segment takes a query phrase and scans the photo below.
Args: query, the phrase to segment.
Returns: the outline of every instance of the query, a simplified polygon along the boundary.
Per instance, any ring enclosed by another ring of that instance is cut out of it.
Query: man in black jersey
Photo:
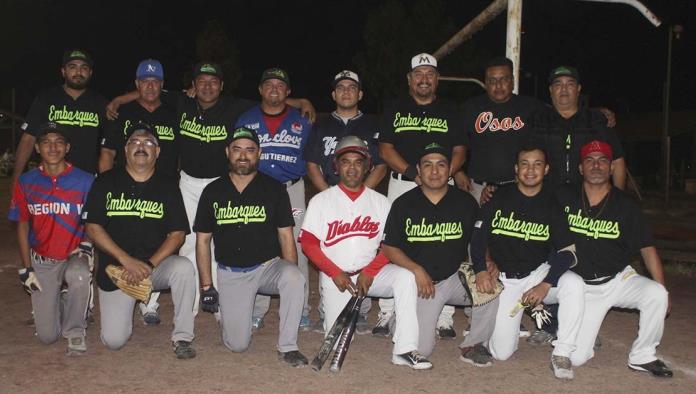
[[[656,355],[656,348],[659,344],[662,336],[666,317],[671,309],[669,295],[664,286],[665,282],[662,264],[654,244],[651,232],[639,205],[609,182],[615,167],[612,147],[608,143],[596,140],[584,145],[580,151],[581,162],[579,167],[583,180],[581,187],[567,186],[558,191],[558,199],[566,214],[569,229],[574,234],[578,264],[573,270],[585,280],[585,309],[576,343],[577,348],[570,356],[573,366],[581,366],[594,356],[593,345],[606,314],[613,307],[639,309],[638,337],[632,344],[628,359],[628,367],[635,371],[647,372],[657,377],[672,377],[672,372]],[[632,258],[639,252],[652,279],[639,275],[631,265]]]
[[[575,249],[572,236],[568,229],[563,212],[556,202],[553,192],[542,186],[544,177],[549,169],[544,152],[540,147],[529,146],[521,148],[514,168],[517,180],[517,184],[500,188],[487,203],[482,206],[472,237],[471,253],[475,270],[477,288],[482,292],[490,292],[494,288],[496,279],[489,272],[486,265],[486,254],[487,250],[500,272],[499,277],[504,287],[500,297],[494,332],[489,342],[489,348],[493,357],[499,360],[506,360],[517,350],[519,339],[519,327],[524,306],[533,307],[542,302],[559,303],[559,332],[551,358],[551,367],[556,377],[562,379],[573,379],[573,373],[570,358],[580,326],[584,307],[583,286],[582,278],[567,269],[576,264]]]

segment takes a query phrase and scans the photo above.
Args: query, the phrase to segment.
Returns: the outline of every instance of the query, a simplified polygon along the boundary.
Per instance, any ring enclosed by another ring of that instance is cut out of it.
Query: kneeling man
[[[257,293],[268,295],[280,294],[278,355],[281,360],[295,367],[301,367],[308,364],[306,357],[300,353],[297,343],[298,330],[303,308],[306,282],[297,265],[297,254],[293,234],[294,221],[288,194],[285,187],[273,179],[257,171],[261,152],[258,136],[255,131],[242,127],[230,134],[230,140],[226,149],[230,170],[228,174],[212,182],[203,190],[198,206],[194,227],[197,236],[196,255],[200,278],[202,310],[216,313],[219,307],[223,344],[233,352],[243,352],[250,346],[252,331],[252,313]],[[216,243],[215,254],[218,290],[212,285],[210,244],[212,239]]]
[[[360,294],[375,297],[394,297],[396,310],[396,322],[392,363],[399,365],[406,365],[414,369],[432,369],[432,364],[418,353],[418,327],[416,314],[417,300],[417,290],[413,274],[404,268],[391,264],[379,249],[389,209],[389,202],[386,197],[364,185],[364,179],[371,167],[371,157],[367,143],[357,136],[349,135],[341,139],[335,149],[335,165],[339,178],[338,184],[314,196],[310,202],[304,221],[300,238],[303,251],[321,271],[320,284],[325,316],[323,332],[327,333],[352,295]]]
[[[533,306],[543,302],[560,304],[558,315],[559,325],[558,335],[551,358],[551,366],[556,378],[573,379],[573,373],[569,356],[574,349],[584,308],[583,284],[582,279],[568,269],[577,263],[573,238],[566,225],[564,213],[556,202],[554,194],[543,186],[543,180],[549,169],[545,153],[541,148],[530,146],[522,149],[518,154],[515,166],[516,184],[500,188],[482,208],[472,236],[471,250],[478,291],[491,292],[495,285],[495,279],[486,268],[486,253],[487,249],[500,272],[499,277],[504,286],[500,298],[494,331],[489,343],[491,354],[498,360],[506,360],[518,349],[520,322],[523,315],[520,305]]]

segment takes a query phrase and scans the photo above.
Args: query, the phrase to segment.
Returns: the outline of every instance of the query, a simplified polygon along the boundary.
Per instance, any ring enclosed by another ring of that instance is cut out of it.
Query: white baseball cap
[[[431,66],[437,69],[437,59],[433,56],[427,53],[422,53],[415,56],[411,59],[411,68],[412,70],[420,66]]]
[[[332,87],[336,88],[337,83],[343,80],[351,80],[358,84],[359,88],[362,85],[358,76],[355,72],[348,70],[344,70],[336,74],[332,83]]]

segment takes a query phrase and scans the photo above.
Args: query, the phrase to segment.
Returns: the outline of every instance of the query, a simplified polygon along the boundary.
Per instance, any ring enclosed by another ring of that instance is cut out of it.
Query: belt
[[[486,185],[495,186],[502,186],[514,183],[517,181],[515,179],[511,180],[494,182],[484,181],[480,181],[473,179],[472,178],[472,182],[477,184],[481,186],[488,186]]]
[[[274,257],[262,263],[253,266],[245,267],[237,267],[227,266],[222,264],[218,262],[217,264],[219,269],[231,272],[244,273],[250,272],[255,270],[262,266],[266,265],[280,258]]]
[[[392,171],[391,173],[391,177],[394,179],[404,181],[414,182],[414,179],[411,178],[404,175],[403,174]]]
[[[609,275],[611,276],[607,276],[594,279],[584,280],[585,283],[589,285],[600,285],[604,284],[608,282],[614,278],[614,275]]]
[[[510,279],[522,279],[527,277],[532,272],[503,272],[501,273],[505,275],[505,278]]]
[[[46,264],[55,264],[64,262],[67,260],[59,260],[46,257],[42,256],[37,253],[32,249],[31,250],[31,258],[39,263]]]
[[[289,180],[281,183],[287,187],[289,187],[295,184],[301,180],[302,178],[303,177],[298,177],[298,178],[291,180]]]

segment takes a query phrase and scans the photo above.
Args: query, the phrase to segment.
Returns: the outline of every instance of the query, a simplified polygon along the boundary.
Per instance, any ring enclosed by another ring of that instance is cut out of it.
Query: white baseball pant
[[[372,297],[388,297],[393,299],[396,307],[396,318],[393,339],[394,343],[393,354],[401,354],[417,350],[419,337],[417,313],[417,290],[414,275],[408,270],[393,264],[386,264],[374,278],[372,285],[369,290],[367,296]],[[331,278],[322,272],[320,276],[320,284],[325,317],[324,324],[325,336],[329,331],[351,296],[349,291],[340,292]],[[357,280],[358,274],[351,276],[353,283]]]
[[[576,343],[577,347],[576,351],[571,354],[571,361],[574,366],[581,366],[594,356],[593,346],[602,323],[608,311],[613,307],[636,309],[640,311],[638,336],[632,345],[628,360],[632,364],[644,364],[656,360],[656,348],[659,344],[662,337],[668,304],[668,293],[664,286],[652,280],[638,274],[631,266],[628,266],[608,282],[600,285],[592,285],[585,283],[585,311]]]
[[[511,317],[510,312],[518,303],[524,292],[541,283],[546,276],[550,268],[549,264],[543,263],[526,277],[521,279],[507,278],[504,272],[500,274],[500,279],[505,287],[499,297],[499,308],[497,312],[495,327],[489,343],[489,349],[494,358],[498,360],[507,360],[518,348],[520,323],[524,314],[523,309]],[[553,355],[567,357],[576,349],[576,342],[584,311],[584,282],[580,276],[571,271],[567,271],[560,278],[556,287],[552,287],[543,301],[550,304],[559,303],[558,318],[559,323],[558,334],[558,339],[554,341]]]

